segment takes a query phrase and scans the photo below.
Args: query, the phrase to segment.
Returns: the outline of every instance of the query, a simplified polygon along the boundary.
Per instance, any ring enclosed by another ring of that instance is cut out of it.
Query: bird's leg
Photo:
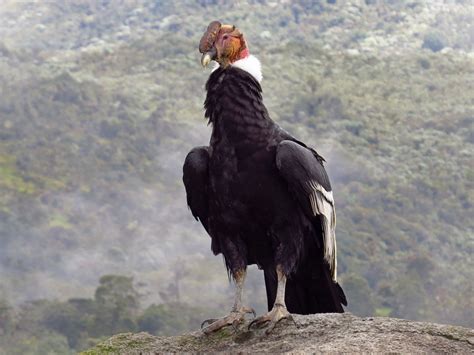
[[[278,323],[283,319],[289,319],[294,322],[293,318],[286,308],[285,300],[286,276],[283,272],[281,267],[278,265],[276,269],[278,281],[277,287],[277,291],[275,301],[273,306],[271,310],[262,316],[258,317],[249,324],[248,328],[250,329],[253,325],[257,325],[257,326],[269,323],[269,327],[266,331],[267,334],[271,332]]]
[[[206,323],[210,324],[202,330],[205,334],[209,334],[226,326],[231,325],[235,326],[244,320],[246,314],[251,313],[255,316],[255,312],[252,308],[248,307],[242,305],[242,301],[243,287],[246,275],[246,269],[240,270],[233,273],[233,277],[235,281],[236,287],[234,304],[231,311],[229,315],[219,319],[211,319],[205,320],[201,325],[201,329]]]

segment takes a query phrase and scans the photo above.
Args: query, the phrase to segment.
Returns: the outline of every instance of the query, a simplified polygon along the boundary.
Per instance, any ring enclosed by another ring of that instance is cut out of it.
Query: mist
[[[209,236],[188,209],[181,179],[183,159],[193,147],[208,144],[211,131],[203,113],[204,86],[210,72],[200,68],[197,44],[208,22],[214,19],[238,25],[246,35],[251,51],[263,62],[263,97],[272,118],[285,129],[315,149],[325,158],[336,201],[339,275],[349,301],[348,311],[361,315],[388,316],[474,326],[472,311],[474,227],[472,220],[473,163],[473,15],[468,1],[395,2],[391,1],[329,2],[282,1],[108,2],[74,0],[63,3],[25,3],[5,0],[0,2],[0,303],[5,303],[13,323],[35,313],[26,307],[41,299],[66,305],[72,299],[94,299],[102,275],[130,276],[140,304],[130,315],[131,319],[153,305],[179,304],[191,307],[193,315],[217,316],[230,310],[233,290],[221,256],[212,255]],[[267,307],[262,272],[251,266],[244,298],[260,313]],[[197,326],[191,320],[178,328],[163,328],[156,334],[171,334]],[[68,349],[82,349],[89,343],[66,336]],[[0,325],[0,338],[9,332]],[[65,341],[57,331],[58,342]]]

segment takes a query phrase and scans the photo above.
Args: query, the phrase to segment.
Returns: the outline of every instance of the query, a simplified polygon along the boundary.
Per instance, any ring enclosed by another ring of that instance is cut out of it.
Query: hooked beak
[[[201,63],[203,67],[207,67],[211,61],[216,59],[217,55],[217,51],[215,47],[211,47],[213,48],[209,51],[203,54],[201,59]]]

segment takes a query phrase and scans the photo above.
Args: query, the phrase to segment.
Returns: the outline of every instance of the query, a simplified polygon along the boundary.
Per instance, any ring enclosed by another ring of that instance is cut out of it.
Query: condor
[[[204,333],[210,333],[225,326],[243,322],[246,313],[255,313],[253,309],[242,304],[242,296],[247,266],[254,264],[263,269],[269,312],[253,320],[249,326],[269,323],[268,332],[282,319],[291,318],[291,313],[304,314],[342,312],[347,302],[343,291],[337,282],[336,241],[335,233],[336,219],[333,195],[329,178],[323,166],[324,159],[313,149],[293,137],[271,120],[262,100],[260,61],[251,55],[243,35],[236,27],[215,21],[209,25],[200,42],[201,61],[204,67],[214,60],[219,65],[211,74],[206,85],[205,116],[212,125],[212,133],[209,146],[196,147],[187,155],[183,169],[183,178],[189,206],[194,217],[200,221],[211,238],[211,247],[214,254],[223,254],[226,266],[236,285],[235,301],[230,314],[222,318],[205,321]]]

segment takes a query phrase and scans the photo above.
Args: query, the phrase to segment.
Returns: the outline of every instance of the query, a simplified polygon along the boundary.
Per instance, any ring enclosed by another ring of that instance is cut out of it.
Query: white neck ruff
[[[262,81],[263,77],[261,69],[261,64],[258,58],[253,55],[249,55],[248,57],[238,60],[231,64],[233,66],[243,70],[247,72],[253,76],[258,82]],[[219,66],[220,65],[216,63],[216,64],[212,71],[216,70]]]

